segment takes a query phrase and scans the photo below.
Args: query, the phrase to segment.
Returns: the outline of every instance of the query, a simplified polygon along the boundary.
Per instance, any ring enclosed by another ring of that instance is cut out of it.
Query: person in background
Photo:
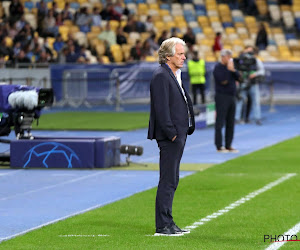
[[[94,26],[100,26],[101,28],[102,17],[101,19],[100,10],[98,7],[94,7],[93,9],[92,18],[91,16],[92,20],[91,25]]]
[[[53,10],[51,9],[50,9],[47,14],[46,16],[43,20],[43,31],[44,35],[49,36],[51,36],[56,37],[58,34],[58,28],[56,24],[56,20],[54,16]]]
[[[70,10],[70,3],[68,2],[66,2],[63,10],[62,11],[63,20],[73,20],[73,15],[71,11]]]
[[[155,42],[156,34],[153,30],[150,32],[150,35],[148,39],[147,38],[147,42],[148,42],[150,46],[153,51],[157,51],[159,48],[159,47],[156,41]]]
[[[123,44],[127,44],[127,39],[124,34],[123,29],[120,25],[117,29],[117,35],[116,40],[117,38],[117,44],[121,45]]]
[[[195,123],[192,103],[188,93],[183,86],[181,76],[181,68],[183,67],[185,59],[185,42],[178,38],[173,37],[164,41],[161,46],[158,53],[160,66],[154,73],[150,85],[150,93],[151,107],[148,132],[148,139],[156,139],[160,152],[160,159],[159,163],[160,171],[160,175],[156,198],[156,211],[155,215],[156,221],[156,231],[155,235],[174,236],[189,233],[189,231],[180,229],[173,220],[172,209],[173,198],[179,182],[179,175],[180,163],[187,137],[195,131]]]
[[[16,58],[16,63],[26,64],[31,63],[31,61],[28,57],[27,58],[25,53],[24,50],[20,50],[20,51],[17,57]],[[24,66],[26,67],[25,64]]]
[[[24,8],[21,2],[19,1],[21,0],[12,0],[9,6],[10,21],[16,22],[15,21],[19,20],[24,13]]]
[[[151,47],[149,42],[147,41],[149,40],[145,40],[143,43],[142,48],[142,55],[141,59],[143,60],[148,56],[153,56],[154,52],[154,51]]]
[[[79,14],[78,11],[75,17],[76,23],[79,27],[81,32],[82,32],[86,33],[90,31],[90,27],[92,23],[92,17],[89,13],[87,7],[83,7],[79,10]]]
[[[219,51],[221,51],[223,47],[222,42],[222,34],[219,32],[217,32],[215,38],[214,42],[213,49],[214,52]]]
[[[117,43],[116,39],[116,35],[114,31],[112,30],[111,29],[110,23],[108,22],[107,21],[106,27],[107,28],[98,35],[98,39],[107,41],[109,45],[109,46],[113,45]]]
[[[48,8],[46,3],[43,0],[39,2],[38,7],[37,24],[37,30],[40,35],[43,31],[44,18],[47,16],[48,12]]]
[[[144,23],[137,21],[135,16],[133,15],[129,15],[128,17],[127,24],[124,26],[123,31],[127,33],[134,32],[139,32],[137,33],[145,32],[145,27]]]
[[[121,19],[121,14],[117,12],[114,8],[114,5],[111,3],[107,3],[106,7],[105,7],[100,13],[102,20],[107,20],[107,21],[111,20],[115,20],[120,21]]]
[[[188,71],[190,79],[191,87],[192,87],[193,99],[193,104],[196,105],[197,103],[197,94],[198,90],[200,91],[202,104],[205,104],[205,86],[206,80],[205,76],[206,72],[205,62],[204,58],[199,60],[198,53],[197,51],[194,51],[194,55],[193,59],[188,61]]]
[[[191,27],[188,27],[187,30],[188,31],[184,34],[183,39],[186,42],[187,46],[193,46],[196,42],[196,38]]]
[[[63,16],[61,12],[57,14],[56,19],[56,26],[58,27],[64,25]]]
[[[176,27],[172,27],[174,28],[171,28],[171,36],[169,37],[178,37],[178,33],[179,31]]]
[[[240,76],[239,72],[235,70],[231,50],[223,49],[220,53],[221,58],[220,62],[216,64],[213,71],[213,75],[215,80],[215,98],[216,112],[215,135],[215,144],[217,151],[221,153],[232,152],[239,152],[232,147],[232,143],[234,135],[235,115],[235,111],[236,81],[239,80]],[[223,140],[222,129],[225,124],[225,148],[223,145]]]
[[[57,2],[53,1],[52,4],[52,8],[51,9],[53,12],[54,17],[56,18],[57,16],[60,12],[58,9],[58,7]]]
[[[252,53],[255,56],[256,60],[256,70],[250,73],[249,78],[250,81],[252,81],[249,91],[249,95],[251,100],[251,104],[250,109],[246,114],[246,122],[249,121],[249,117],[250,111],[253,111],[253,117],[257,125],[262,125],[261,118],[260,96],[259,82],[260,84],[262,80],[262,79],[265,75],[265,70],[264,66],[262,62],[259,58],[257,58],[258,53],[258,49],[251,46],[248,46],[245,51],[248,53]]]
[[[75,45],[73,44],[72,43],[69,47],[68,54],[66,56],[66,62],[69,63],[76,63],[79,57],[79,53],[77,53],[75,49]]]
[[[55,41],[54,41],[53,45],[53,49],[57,52],[61,51],[61,50],[64,46],[65,44],[62,38],[61,34],[58,34]]]
[[[145,24],[145,30],[146,32],[150,32],[153,31],[154,27],[153,20],[152,16],[147,16],[147,18]]]
[[[130,51],[130,61],[140,61],[142,57],[142,44],[140,40],[136,40],[136,42],[135,46],[132,47]]]
[[[57,61],[58,63],[63,64],[67,62],[66,59],[67,56],[69,52],[69,50],[66,46],[64,47],[58,52]]]
[[[260,23],[259,28],[259,30],[257,34],[256,40],[255,44],[257,48],[258,47],[259,50],[265,50],[268,45],[268,38],[267,33],[265,27],[263,23]]]
[[[128,16],[129,12],[129,11],[125,4],[124,5],[124,1],[120,0],[117,0],[115,4],[114,5],[114,10],[122,16],[123,15]]]
[[[158,40],[158,45],[160,46],[164,40],[166,40],[168,37],[168,31],[167,30],[163,30],[163,31],[161,35]]]

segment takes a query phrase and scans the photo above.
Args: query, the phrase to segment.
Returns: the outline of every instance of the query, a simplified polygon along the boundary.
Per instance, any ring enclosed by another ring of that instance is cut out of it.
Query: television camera
[[[252,85],[257,83],[261,81],[262,80],[260,76],[251,79],[249,78],[250,74],[251,74],[257,70],[257,66],[256,59],[254,53],[248,52],[246,53],[242,53],[238,58],[234,58],[233,60],[235,69],[241,72],[241,79],[238,81],[240,82],[239,87],[237,90],[237,98],[239,99],[241,98],[241,94],[240,94],[242,90],[249,90]]]
[[[235,58],[233,59],[235,68],[236,69],[239,71],[244,72],[248,72],[255,71],[256,69],[256,59],[253,53],[243,53],[237,58]]]
[[[18,85],[12,85],[2,84],[0,87],[0,136],[8,136],[11,132],[12,128],[14,129],[17,139],[33,139],[31,132],[33,120],[37,119],[38,120],[41,114],[42,109],[47,106],[52,106],[53,102],[53,90],[45,88],[38,88],[26,86]],[[5,140],[0,140],[0,142],[8,143],[11,141]]]

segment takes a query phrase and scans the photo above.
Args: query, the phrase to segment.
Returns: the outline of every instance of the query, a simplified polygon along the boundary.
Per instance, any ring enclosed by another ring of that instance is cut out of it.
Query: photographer
[[[236,113],[235,117],[236,121],[240,121],[242,114],[242,110],[244,105],[245,115],[245,121],[249,123],[249,116],[251,109],[253,112],[253,116],[257,125],[261,125],[261,118],[260,99],[259,84],[262,80],[265,74],[264,66],[260,59],[257,58],[258,50],[252,46],[248,46],[240,57],[238,61],[239,65],[239,70],[242,71],[243,79],[242,83],[240,84],[238,93],[237,98]],[[240,58],[247,58],[247,60],[243,60]],[[250,103],[252,105],[245,105]]]

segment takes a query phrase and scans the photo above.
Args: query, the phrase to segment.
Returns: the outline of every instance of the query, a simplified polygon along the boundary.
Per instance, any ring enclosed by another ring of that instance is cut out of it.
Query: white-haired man
[[[148,139],[156,139],[160,150],[160,177],[157,191],[155,216],[156,220],[156,235],[179,236],[190,231],[180,229],[173,220],[172,213],[172,206],[174,195],[179,182],[179,168],[182,155],[184,150],[187,134],[193,134],[195,127],[194,114],[191,100],[182,83],[180,67],[182,69],[185,59],[185,42],[178,38],[173,37],[164,41],[158,50],[160,67],[154,73],[150,85],[151,108],[148,135]]]
[[[222,49],[220,54],[221,58],[220,62],[216,64],[213,73],[215,81],[215,96],[216,112],[215,135],[215,144],[217,151],[222,153],[229,152],[237,152],[237,150],[232,147],[232,143],[234,134],[235,112],[236,81],[239,80],[240,74],[235,70],[231,51],[226,49]],[[225,147],[223,146],[223,142],[222,129],[225,124]]]

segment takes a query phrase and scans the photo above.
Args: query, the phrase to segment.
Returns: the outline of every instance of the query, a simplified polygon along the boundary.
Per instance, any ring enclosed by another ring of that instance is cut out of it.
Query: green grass
[[[147,127],[149,120],[149,113],[145,112],[82,112],[59,112],[57,113],[52,113],[42,114],[39,120],[38,127],[35,122],[33,125],[33,129],[46,130],[106,130],[115,131],[117,130],[122,131],[138,129]]]
[[[299,152],[300,136],[292,139],[239,158],[215,166],[181,179],[174,199],[173,212],[174,219],[179,226],[184,227],[221,209],[269,183],[278,179],[287,173],[297,173],[297,175],[266,192],[260,194],[251,200],[195,229],[188,235],[180,237],[151,237],[145,235],[152,235],[155,229],[154,220],[154,208],[156,188],[136,194],[130,197],[83,214],[68,219],[31,232],[0,244],[0,249],[119,249],[263,249],[271,244],[264,242],[264,234],[281,235],[300,221],[300,171],[299,167],[300,157]],[[105,233],[109,237],[60,237],[60,235],[97,235]],[[284,248],[300,249],[300,242],[288,242]]]

